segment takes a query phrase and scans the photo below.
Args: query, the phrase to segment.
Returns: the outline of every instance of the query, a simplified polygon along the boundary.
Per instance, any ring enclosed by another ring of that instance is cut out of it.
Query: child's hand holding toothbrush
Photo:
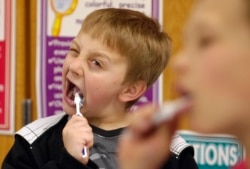
[[[157,107],[152,105],[148,105],[138,109],[134,114],[134,121],[130,127],[126,130],[124,134],[120,139],[118,153],[119,151],[118,162],[119,160],[120,169],[136,169],[140,168],[147,169],[153,169],[160,168],[163,163],[168,157],[170,153],[170,145],[172,136],[177,128],[177,123],[179,118],[180,113],[184,111],[188,106],[188,101],[187,103],[184,98],[179,100],[166,103],[158,109]]]
[[[86,165],[89,159],[88,152],[88,148],[92,147],[93,145],[93,136],[92,129],[89,125],[87,119],[80,113],[80,109],[82,102],[81,100],[76,99],[80,99],[78,94],[75,100],[76,106],[76,114],[71,117],[71,118],[66,125],[63,130],[63,138],[64,146],[68,153],[79,161]]]

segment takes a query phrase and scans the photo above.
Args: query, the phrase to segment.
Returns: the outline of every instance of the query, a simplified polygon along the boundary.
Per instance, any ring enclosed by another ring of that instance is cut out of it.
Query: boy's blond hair
[[[125,76],[124,83],[131,83],[141,80],[145,81],[149,88],[158,78],[166,66],[169,58],[171,47],[171,43],[170,39],[166,33],[162,32],[158,21],[146,16],[143,13],[131,10],[125,9],[107,8],[97,10],[89,14],[85,19],[83,23],[81,31],[88,34],[94,39],[98,39],[102,41],[104,45],[119,52],[122,56],[127,57],[128,63],[128,68],[127,73]]]

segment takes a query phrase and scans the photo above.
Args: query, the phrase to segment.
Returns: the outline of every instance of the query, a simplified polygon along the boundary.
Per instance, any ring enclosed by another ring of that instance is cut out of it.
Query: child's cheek
[[[231,81],[230,76],[231,71],[232,67],[228,64],[227,52],[225,52],[224,48],[213,48],[202,55],[200,60],[197,64],[197,69],[198,71],[196,72],[199,80],[198,83],[205,86],[209,88],[218,89],[218,90],[222,89],[227,86],[230,81]]]

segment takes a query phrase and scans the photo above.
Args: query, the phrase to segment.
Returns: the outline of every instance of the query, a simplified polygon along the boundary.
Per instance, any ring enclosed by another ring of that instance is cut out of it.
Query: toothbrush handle
[[[76,104],[76,115],[79,116],[83,117],[83,116],[80,112],[80,105],[78,104]],[[82,157],[84,158],[88,156],[86,155],[88,155],[86,146],[84,146],[84,148],[82,150]]]
[[[86,146],[84,146],[84,148],[82,150],[82,157],[84,158],[88,157],[86,156],[88,155]]]
[[[87,157],[88,154],[87,151],[88,153],[87,148],[85,145],[84,148],[82,150],[82,156],[83,158]],[[80,113],[78,113],[75,115],[83,117],[84,116]]]
[[[82,117],[82,114],[80,112],[80,105],[78,104],[76,104],[76,114]]]

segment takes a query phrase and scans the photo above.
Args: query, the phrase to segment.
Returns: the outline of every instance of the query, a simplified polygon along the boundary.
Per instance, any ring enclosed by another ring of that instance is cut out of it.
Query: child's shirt
[[[56,115],[40,119],[39,119],[25,126],[15,134],[15,142],[5,159],[2,165],[2,169],[37,169],[35,168],[44,169],[67,169],[71,168],[78,169],[117,169],[117,155],[116,151],[118,140],[121,135],[124,128],[120,128],[108,131],[99,128],[91,125],[94,135],[94,144],[90,151],[90,159],[87,165],[84,165],[68,154],[64,147],[62,137],[62,131],[66,124],[69,118],[69,116],[64,113]],[[193,150],[192,146],[188,146],[183,149],[179,146],[172,144],[172,154],[169,159],[166,159],[166,162],[162,168],[167,169],[196,169],[197,166],[193,157]]]
[[[118,164],[117,163],[117,153],[116,147],[117,149],[118,140],[122,133],[122,130],[125,128],[120,128],[112,130],[104,130],[97,127],[91,125],[93,133],[94,133],[94,144],[92,148],[90,150],[90,160],[91,160],[98,165],[99,168],[108,169],[117,169]]]

